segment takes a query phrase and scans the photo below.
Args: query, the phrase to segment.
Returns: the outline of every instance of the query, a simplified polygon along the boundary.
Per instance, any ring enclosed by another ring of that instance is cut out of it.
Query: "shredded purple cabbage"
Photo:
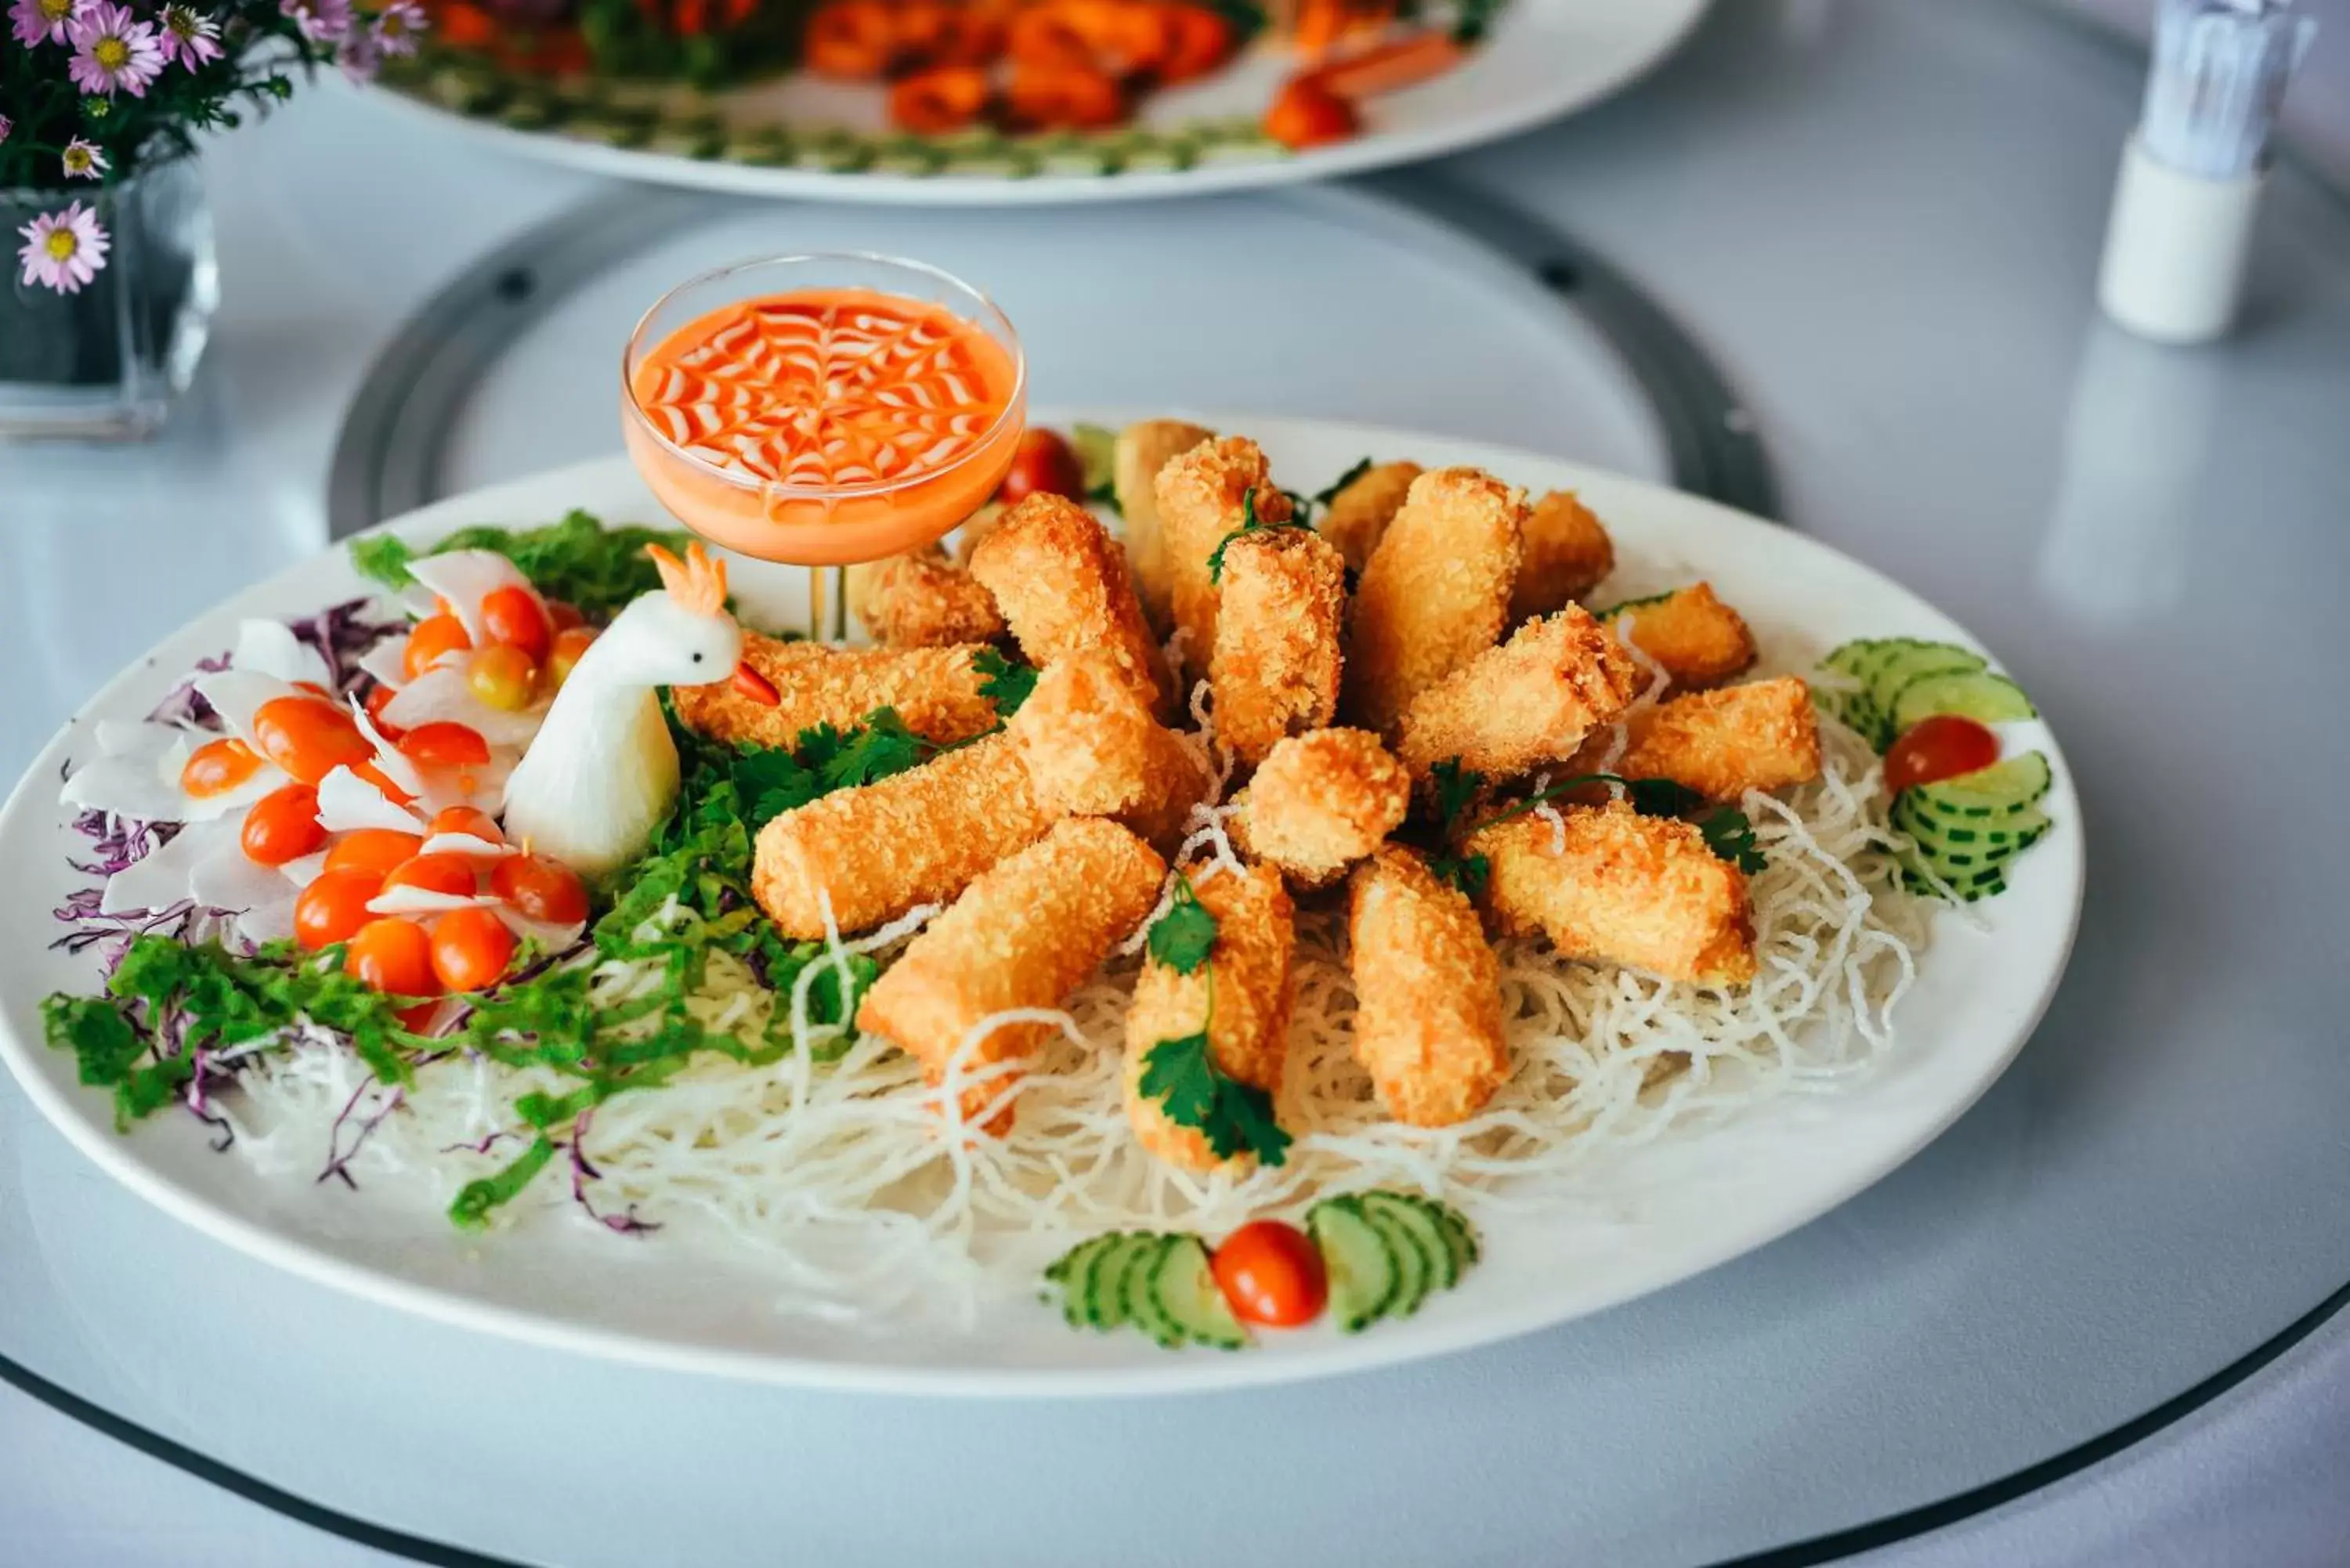
[[[348,1168],[372,1133],[393,1113],[404,1105],[404,1088],[395,1085],[382,1102],[356,1122],[357,1131],[345,1147],[342,1135],[364,1096],[380,1086],[372,1080],[363,1080],[351,1095],[329,1128],[329,1158],[315,1180],[323,1183],[330,1178],[340,1179],[346,1187],[355,1190],[359,1187]]]
[[[660,1223],[640,1220],[632,1202],[622,1214],[598,1210],[588,1195],[588,1183],[601,1179],[601,1174],[585,1156],[583,1144],[593,1116],[593,1107],[580,1112],[575,1122],[567,1147],[572,1198],[591,1219],[618,1234],[644,1235],[660,1228]]]
[[[191,675],[172,691],[149,716],[149,722],[213,729],[219,728],[219,715],[196,690],[194,675]],[[218,672],[230,668],[230,653],[224,651],[198,660],[194,668],[197,674]]]
[[[381,618],[371,613],[377,601],[368,597],[342,602],[307,618],[289,618],[286,623],[296,637],[323,655],[334,675],[338,692],[345,692],[361,678],[359,660],[380,640],[396,633],[406,633],[409,624],[405,618]]]

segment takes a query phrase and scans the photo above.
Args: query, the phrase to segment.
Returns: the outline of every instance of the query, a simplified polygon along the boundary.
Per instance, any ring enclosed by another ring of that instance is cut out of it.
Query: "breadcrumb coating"
[[[921,1064],[928,1082],[939,1085],[971,1030],[993,1014],[1014,1009],[1058,1007],[1156,906],[1166,867],[1162,859],[1131,833],[1111,822],[1087,818],[1064,820],[1035,842],[978,877],[948,909],[918,935],[868,991],[857,1014],[857,1026],[896,1042]],[[1012,1023],[997,1027],[975,1043],[968,1068],[1030,1055],[1054,1031],[1049,1023]],[[965,1116],[975,1116],[1005,1091],[1001,1081],[972,1086],[962,1097]],[[1011,1106],[986,1124],[991,1133],[1009,1130]]]
[[[1336,493],[1315,525],[1318,533],[1338,549],[1347,568],[1360,573],[1403,502],[1411,483],[1424,471],[1414,462],[1399,461],[1375,465]]]
[[[951,900],[980,873],[1043,836],[1055,817],[1036,798],[1016,742],[1000,734],[947,752],[913,769],[868,784],[835,792],[775,816],[760,831],[754,843],[753,892],[760,905],[785,935],[800,940],[822,939],[826,897],[841,931],[869,930],[921,905]]]
[[[1188,976],[1148,959],[1139,975],[1126,1023],[1125,1100],[1129,1123],[1142,1147],[1160,1158],[1194,1171],[1253,1164],[1248,1154],[1220,1162],[1199,1130],[1172,1123],[1158,1102],[1143,1097],[1139,1087],[1150,1051],[1159,1042],[1195,1033],[1210,1016],[1209,986],[1214,987],[1209,1048],[1214,1063],[1226,1075],[1278,1096],[1286,1055],[1293,987],[1295,909],[1277,871],[1262,865],[1239,873],[1219,869],[1195,878],[1194,895],[1216,921],[1217,933],[1208,965]]]
[[[1124,552],[1101,524],[1081,506],[1061,496],[1036,492],[1013,506],[973,552],[970,572],[993,596],[1027,660],[1040,667],[1089,649],[1107,653],[1147,706],[1160,711],[1171,694],[1159,684],[1159,653],[1128,576]]]
[[[1211,780],[1203,757],[1144,708],[1107,653],[1097,650],[1055,662],[1040,673],[1035,688],[1007,725],[1021,752],[1036,797],[1052,815],[1100,815],[1117,818],[1165,854],[1179,846],[1191,807],[1204,798]]]
[[[1247,765],[1255,765],[1282,738],[1326,725],[1336,714],[1342,672],[1342,643],[1346,600],[1343,561],[1336,548],[1306,529],[1281,528],[1250,533],[1225,547],[1216,634],[1209,666],[1218,737]]]
[[[1353,874],[1349,912],[1350,961],[1357,998],[1353,1049],[1390,1114],[1409,1126],[1450,1126],[1475,1114],[1507,1079],[1512,1070],[1503,1036],[1498,961],[1466,897],[1431,874],[1415,852],[1389,845]]]
[[[1358,729],[1335,728],[1287,738],[1274,745],[1239,797],[1226,826],[1237,849],[1276,867],[1302,889],[1327,885],[1371,853],[1403,822],[1409,805],[1410,782],[1405,769],[1372,732]]]
[[[1627,778],[1661,777],[1676,781],[1717,801],[1734,802],[1750,790],[1773,791],[1808,783],[1820,775],[1821,755],[1816,717],[1806,682],[1790,676],[1679,696],[1632,715],[1627,722],[1627,745],[1611,770]],[[1607,750],[1607,736],[1588,742],[1568,771],[1594,771]]]
[[[1004,622],[991,592],[968,571],[954,566],[936,545],[847,568],[849,607],[879,644],[896,647],[932,647],[994,640],[1005,633]]]
[[[1212,431],[1175,419],[1154,419],[1129,425],[1116,437],[1113,460],[1113,489],[1123,523],[1122,536],[1136,589],[1155,632],[1163,639],[1173,628],[1172,580],[1155,489],[1157,474],[1169,461],[1214,438]]]
[[[1210,558],[1225,537],[1243,527],[1244,498],[1253,490],[1255,517],[1265,525],[1287,523],[1294,512],[1289,499],[1273,483],[1263,453],[1254,442],[1238,436],[1201,443],[1162,465],[1154,484],[1166,560],[1174,623],[1183,639],[1185,662],[1193,670],[1205,669],[1214,647],[1220,590],[1211,573]]]
[[[1753,665],[1758,652],[1751,629],[1736,611],[1718,598],[1710,584],[1702,581],[1649,601],[1636,601],[1612,608],[1602,618],[1669,674],[1676,689],[1688,690],[1717,685]]]
[[[1523,553],[1508,613],[1513,622],[1549,614],[1583,598],[1614,570],[1613,542],[1599,520],[1573,492],[1551,492],[1534,504],[1523,524]]]
[[[1610,632],[1579,606],[1570,607],[1528,622],[1498,647],[1487,649],[1416,697],[1399,726],[1399,756],[1415,779],[1425,780],[1437,763],[1452,758],[1495,782],[1573,755],[1594,729],[1610,722],[1640,695],[1647,679],[1638,664]]]
[[[1493,645],[1503,629],[1520,556],[1524,493],[1472,467],[1423,472],[1416,481],[1361,575],[1355,604],[1344,699],[1351,720],[1387,735],[1391,732],[1414,697]]]
[[[979,691],[982,678],[972,665],[984,645],[975,643],[930,648],[840,648],[817,642],[785,641],[745,631],[743,659],[775,686],[780,701],[770,707],[740,693],[726,680],[670,689],[679,720],[699,732],[729,742],[792,748],[801,731],[827,723],[844,729],[863,722],[876,708],[891,707],[912,732],[935,743],[949,744],[984,732],[998,721],[993,702]]]
[[[1488,858],[1487,908],[1504,934],[1543,933],[1563,957],[1627,964],[1672,980],[1716,985],[1744,984],[1757,972],[1747,879],[1736,867],[1712,854],[1698,827],[1677,819],[1642,816],[1623,802],[1602,806],[1565,808],[1557,823],[1538,815],[1516,817],[1470,835],[1468,848]]]

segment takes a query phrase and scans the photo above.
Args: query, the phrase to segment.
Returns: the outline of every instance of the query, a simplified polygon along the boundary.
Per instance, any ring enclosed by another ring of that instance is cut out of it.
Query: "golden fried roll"
[[[1166,869],[1162,859],[1127,829],[1098,818],[1065,819],[1040,839],[980,876],[916,938],[870,988],[858,1012],[857,1026],[893,1041],[920,1061],[930,1083],[939,1084],[972,1030],[998,1012],[1059,1006],[1154,908]],[[1049,1023],[1005,1023],[979,1037],[965,1062],[966,1071],[1031,1054],[1055,1032]],[[964,1116],[974,1116],[1006,1091],[1001,1080],[971,1086],[962,1097]],[[986,1125],[991,1133],[1009,1130],[1009,1106]]]
[[[1216,732],[1226,748],[1253,766],[1284,737],[1327,725],[1335,715],[1340,686],[1345,606],[1344,565],[1336,548],[1308,530],[1279,527],[1244,535],[1225,547],[1215,639],[1209,665]]]
[[[972,555],[970,572],[990,591],[1028,660],[1040,667],[1081,652],[1097,649],[1107,654],[1145,704],[1159,711],[1168,696],[1159,680],[1159,653],[1129,580],[1123,551],[1100,523],[1077,504],[1057,495],[1035,492],[1013,506]]]
[[[1758,653],[1752,631],[1737,612],[1720,600],[1708,583],[1700,582],[1650,599],[1636,600],[1612,607],[1604,618],[1611,627],[1664,670],[1676,688],[1690,689],[1716,685],[1752,666]]]
[[[990,591],[967,571],[951,563],[939,548],[931,547],[848,567],[849,607],[879,643],[896,647],[931,647],[989,641],[1004,635],[1005,625]]]
[[[1360,575],[1346,677],[1346,700],[1350,717],[1366,727],[1390,733],[1414,697],[1492,646],[1502,632],[1520,556],[1524,493],[1474,468],[1454,468],[1426,472],[1413,482],[1404,503]]]
[[[1211,1058],[1225,1075],[1278,1096],[1286,1053],[1293,988],[1291,964],[1295,943],[1295,909],[1276,870],[1262,865],[1242,872],[1217,870],[1194,881],[1195,897],[1216,922],[1216,937],[1207,965],[1187,976],[1151,960],[1144,963],[1128,1015],[1124,1082],[1127,1114],[1138,1139],[1152,1155],[1195,1172],[1252,1160],[1246,1154],[1221,1163],[1200,1131],[1171,1122],[1160,1104],[1141,1095],[1140,1083],[1150,1052],[1159,1042],[1196,1033],[1207,1021]],[[1208,992],[1212,982],[1212,1018]]]
[[[1220,587],[1211,576],[1211,556],[1226,537],[1243,527],[1245,501],[1253,491],[1253,515],[1265,525],[1287,523],[1294,513],[1289,498],[1273,483],[1264,456],[1255,443],[1241,437],[1228,437],[1201,444],[1163,464],[1154,483],[1176,628],[1183,634],[1183,661],[1194,671],[1206,668],[1214,646]]]
[[[1361,571],[1406,497],[1409,485],[1423,472],[1419,465],[1406,460],[1374,465],[1338,491],[1315,525],[1318,533],[1338,549],[1348,569]]]
[[[1452,758],[1492,781],[1513,777],[1543,763],[1572,757],[1593,730],[1612,721],[1641,693],[1647,680],[1638,664],[1609,631],[1580,607],[1572,606],[1524,624],[1499,647],[1487,649],[1414,698],[1399,729],[1399,754],[1416,780],[1425,780],[1436,763]]]
[[[1509,1077],[1510,1062],[1503,1033],[1499,966],[1468,898],[1433,875],[1415,852],[1390,845],[1353,873],[1349,915],[1350,961],[1357,997],[1354,1048],[1383,1103],[1398,1120],[1419,1127],[1446,1127],[1474,1115]]]
[[[878,927],[921,905],[952,900],[980,873],[1041,836],[1055,817],[1036,798],[1016,742],[1005,736],[991,736],[874,784],[839,790],[775,816],[760,831],[754,844],[753,890],[757,901],[785,935],[804,940],[823,938],[826,896],[837,929],[853,932]]]
[[[1191,806],[1203,799],[1211,781],[1203,759],[1171,731],[1159,724],[1126,682],[1108,654],[1096,650],[1056,661],[1040,673],[1035,688],[1007,725],[1021,751],[1035,796],[1052,815],[1114,816],[1165,854],[1179,846]]]
[[[1596,516],[1571,492],[1551,492],[1532,505],[1524,523],[1521,562],[1513,590],[1509,615],[1513,622],[1548,614],[1583,598],[1614,569],[1613,542]]]
[[[1274,746],[1239,797],[1226,825],[1237,848],[1282,870],[1301,888],[1333,883],[1354,863],[1372,854],[1403,821],[1409,806],[1410,781],[1401,763],[1367,731],[1340,728],[1320,730],[1282,740]]]
[[[773,707],[741,694],[728,681],[671,688],[678,717],[692,730],[723,742],[793,748],[803,730],[827,723],[844,729],[862,723],[876,708],[891,707],[912,732],[938,744],[949,744],[984,732],[998,722],[994,703],[978,690],[983,678],[972,666],[983,644],[917,649],[838,648],[823,643],[779,640],[746,631],[743,640],[743,659],[775,687],[780,700]]]
[[[1716,985],[1743,984],[1756,974],[1749,892],[1744,874],[1712,852],[1697,826],[1676,819],[1639,815],[1625,803],[1565,808],[1559,824],[1536,814],[1515,817],[1471,835],[1467,848],[1488,858],[1487,906],[1501,930],[1509,934],[1544,933],[1562,956],[1631,965],[1673,980]]]
[[[1749,790],[1773,791],[1810,782],[1820,774],[1821,760],[1816,718],[1806,682],[1792,676],[1683,695],[1633,714],[1627,722],[1627,745],[1610,771],[1627,778],[1664,777],[1679,783],[1718,801],[1735,801]],[[1598,735],[1586,744],[1568,771],[1596,771],[1607,748],[1607,737]]]
[[[1213,438],[1213,431],[1179,420],[1157,419],[1128,425],[1116,438],[1113,459],[1113,490],[1123,522],[1122,535],[1135,587],[1155,632],[1163,637],[1173,628],[1172,585],[1155,488],[1158,472],[1169,461]]]

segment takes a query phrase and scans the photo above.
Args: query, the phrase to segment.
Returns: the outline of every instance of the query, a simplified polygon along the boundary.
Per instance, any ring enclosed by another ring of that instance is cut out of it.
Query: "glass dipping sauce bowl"
[[[1025,424],[1025,360],[1011,323],[985,295],[943,271],[915,262],[860,253],[795,254],[745,262],[690,278],[653,305],[629,337],[622,364],[622,434],[637,469],[660,501],[691,532],[748,556],[815,567],[879,559],[931,544],[986,503],[1010,467]],[[736,306],[769,301],[781,321],[779,338]],[[795,459],[812,431],[838,441]],[[711,351],[690,367],[679,358],[706,345]],[[879,337],[860,329],[879,315]],[[700,389],[679,390],[691,376]]]

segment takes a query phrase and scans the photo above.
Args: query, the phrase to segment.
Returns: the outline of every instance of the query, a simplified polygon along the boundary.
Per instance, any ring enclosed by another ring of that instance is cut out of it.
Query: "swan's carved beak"
[[[731,683],[734,691],[744,697],[764,706],[774,707],[780,704],[780,694],[773,683],[747,662],[739,663],[733,674]]]

